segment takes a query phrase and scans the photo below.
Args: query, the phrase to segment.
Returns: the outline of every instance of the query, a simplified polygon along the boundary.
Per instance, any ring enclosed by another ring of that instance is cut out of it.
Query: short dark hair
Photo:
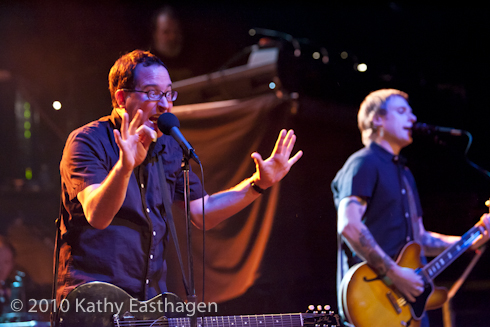
[[[180,18],[174,7],[168,4],[165,4],[154,12],[151,18],[151,22],[150,29],[151,27],[151,32],[154,33],[156,29],[158,24],[157,25],[158,20],[161,15],[165,15],[169,17],[169,18],[177,21],[180,22]]]
[[[146,67],[153,65],[160,65],[168,69],[159,58],[148,51],[140,50],[135,50],[126,54],[125,54],[118,59],[112,67],[109,73],[109,88],[113,107],[117,109],[118,105],[115,96],[115,92],[119,89],[134,89],[134,73],[137,65],[141,64]]]

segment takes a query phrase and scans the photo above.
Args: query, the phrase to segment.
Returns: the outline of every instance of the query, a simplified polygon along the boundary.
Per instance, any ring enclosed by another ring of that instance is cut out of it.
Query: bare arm
[[[423,249],[426,256],[435,257],[441,253],[447,248],[459,240],[461,238],[458,236],[446,235],[428,231],[427,232],[424,228],[421,240]],[[420,225],[422,225],[422,219],[419,217]]]
[[[381,248],[377,243],[371,233],[361,220],[367,208],[366,201],[356,196],[350,196],[340,200],[338,211],[338,231],[345,239],[351,248],[366,261],[375,270],[377,274],[382,276],[386,275],[392,280],[397,289],[407,296],[408,300],[414,301],[416,296],[420,295],[423,290],[423,285],[421,277],[416,274],[412,269],[398,266]]]
[[[286,130],[281,130],[275,146],[270,157],[265,160],[256,152],[251,155],[255,162],[256,167],[256,171],[252,177],[241,182],[232,188],[228,190],[213,194],[204,198],[206,214],[206,229],[210,229],[231,216],[235,214],[247,206],[261,195],[251,187],[250,182],[254,181],[256,185],[263,189],[267,189],[281,180],[289,171],[292,166],[299,160],[302,155],[302,151],[298,151],[293,157],[290,157],[292,151],[296,140],[296,136],[292,130],[286,133]],[[191,201],[190,206],[192,221],[198,228],[202,228],[202,206],[201,199]]]
[[[120,149],[120,155],[119,159],[102,183],[88,186],[78,193],[77,197],[81,204],[87,220],[92,226],[99,229],[103,229],[107,227],[121,207],[124,201],[130,177],[134,168],[143,162],[150,144],[155,136],[155,132],[144,125],[141,125],[141,111],[139,110],[129,125],[127,112],[124,114],[121,128],[121,132],[114,130],[115,139]]]
[[[250,181],[254,178],[250,178],[243,181],[231,189],[210,195],[205,195],[204,200],[206,215],[206,230],[211,229],[223,221],[240,211],[260,196],[260,193],[256,192],[250,185]],[[202,204],[201,199],[191,201],[190,208],[193,222],[197,227],[201,229],[203,228],[202,219]]]
[[[422,237],[421,238],[424,251],[426,256],[436,256],[443,252],[447,248],[461,239],[461,237],[459,236],[446,235],[428,231],[426,231],[423,225],[422,218],[419,218],[419,230],[421,231]],[[475,250],[482,245],[487,242],[489,238],[490,220],[490,214],[485,214],[480,218],[479,226],[484,227],[483,235],[472,245],[471,249]]]

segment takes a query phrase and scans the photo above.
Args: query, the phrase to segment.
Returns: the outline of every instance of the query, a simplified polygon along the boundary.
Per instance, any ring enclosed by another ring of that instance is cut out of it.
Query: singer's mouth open
[[[158,119],[160,115],[154,115],[150,117],[149,116],[149,121],[151,121],[151,122],[156,124],[158,121]]]

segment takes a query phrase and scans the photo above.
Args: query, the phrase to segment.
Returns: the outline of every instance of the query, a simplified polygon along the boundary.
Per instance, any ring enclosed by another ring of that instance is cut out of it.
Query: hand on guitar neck
[[[407,268],[394,264],[390,270],[385,275],[390,279],[397,290],[404,294],[408,301],[414,302],[416,297],[422,294],[424,290],[424,283],[420,275],[416,273],[413,269]],[[481,234],[473,243],[470,248],[475,251],[485,244],[490,239],[490,214],[483,214],[481,217],[479,222],[474,226],[480,230]]]
[[[480,237],[472,244],[471,249],[476,251],[488,241],[490,237],[489,233],[490,229],[490,214],[484,214],[480,219],[480,220],[475,226],[480,228],[480,229],[482,233]],[[485,204],[490,207],[490,200],[488,200]]]
[[[447,290],[434,285],[433,280],[462,254],[470,248],[476,250],[489,239],[490,223],[490,214],[484,214],[477,223],[461,237],[451,236],[452,242],[436,257],[424,266],[420,261],[421,245],[410,241],[402,250],[395,264],[391,264],[385,276],[392,279],[391,283],[366,262],[360,263],[352,267],[344,277],[340,288],[342,309],[347,320],[358,327],[370,327],[374,325],[390,327],[395,326],[408,326],[419,327],[424,311],[440,308],[448,298]],[[419,281],[412,274],[418,275],[423,281],[423,288],[413,289]]]
[[[397,290],[404,294],[409,302],[414,302],[416,297],[422,294],[424,290],[424,283],[420,275],[416,273],[413,269],[407,268],[394,264],[390,270],[385,275],[390,278]],[[488,241],[490,237],[490,214],[483,214],[481,217],[479,222],[474,226],[480,229],[481,235],[474,241],[470,248],[475,251],[476,251]]]

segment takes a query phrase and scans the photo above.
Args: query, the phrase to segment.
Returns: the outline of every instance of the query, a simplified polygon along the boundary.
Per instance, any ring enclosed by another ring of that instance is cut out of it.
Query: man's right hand
[[[403,293],[410,302],[415,302],[415,298],[423,293],[424,289],[424,283],[420,275],[416,274],[414,270],[409,268],[403,267],[397,265],[393,265],[386,275],[388,277],[391,279],[396,289]]]
[[[155,138],[156,140],[156,132],[142,123],[142,111],[139,109],[129,124],[129,115],[125,112],[122,118],[121,131],[114,130],[114,134],[115,140],[120,150],[120,159],[122,168],[126,173],[130,174],[134,168],[140,165],[146,157],[150,145]]]
[[[102,183],[89,185],[79,192],[77,197],[82,206],[86,218],[89,224],[95,228],[99,229],[103,229],[110,225],[114,217],[121,207],[124,201],[130,177],[134,168],[143,162],[147,154],[148,149],[153,139],[156,138],[156,132],[147,126],[143,125],[141,121],[142,111],[138,110],[130,124],[128,113],[123,113],[121,131],[114,130],[115,139],[120,149],[120,157],[118,162],[116,163]]]

